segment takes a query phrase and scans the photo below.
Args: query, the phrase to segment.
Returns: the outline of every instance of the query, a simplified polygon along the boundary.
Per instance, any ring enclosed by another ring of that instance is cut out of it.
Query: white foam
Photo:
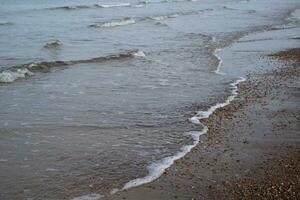
[[[207,118],[217,109],[228,105],[234,100],[238,93],[238,84],[246,80],[245,78],[241,77],[239,79],[234,82],[230,84],[232,88],[232,95],[229,96],[226,101],[222,103],[218,103],[211,107],[206,111],[201,111],[197,112],[197,113],[194,117],[190,118],[190,121],[195,124],[200,124],[200,120],[203,119]]]
[[[103,197],[103,195],[95,193],[93,193],[91,194],[78,197],[72,198],[72,200],[97,200]]]
[[[167,19],[171,18],[175,18],[179,16],[179,14],[172,14],[168,15],[154,16],[150,17],[150,19],[158,21]]]
[[[7,70],[4,71],[0,73],[0,84],[1,82],[4,83],[10,83],[20,78],[24,78],[26,76],[31,76],[34,74],[26,68],[23,69],[19,69],[15,71]]]
[[[132,5],[129,3],[117,3],[115,4],[96,4],[96,6],[103,8],[107,8],[122,7],[128,7]]]
[[[135,4],[137,5],[133,5],[130,7],[137,8],[141,8],[145,6],[145,4]]]
[[[91,25],[92,27],[101,28],[107,28],[112,27],[123,26],[133,24],[137,22],[133,19],[126,19],[124,20],[114,21],[102,23]]]
[[[200,137],[200,136],[204,134],[208,131],[208,127],[204,127],[202,131],[196,132],[192,132],[188,133],[193,139],[194,141],[192,145],[187,145],[182,147],[179,152],[178,152],[173,156],[168,157],[164,158],[163,159],[153,163],[149,166],[148,165],[148,170],[149,174],[145,177],[139,178],[132,180],[125,184],[122,190],[124,190],[144,184],[151,182],[161,176],[167,168],[168,168],[177,160],[183,157],[189,152],[199,143]]]
[[[177,160],[183,157],[195,147],[199,142],[200,136],[207,133],[208,127],[203,125],[203,130],[199,132],[193,132],[185,133],[192,137],[194,141],[192,145],[187,145],[182,147],[179,152],[178,152],[173,156],[167,157],[152,164],[148,167],[148,175],[144,177],[135,179],[130,181],[125,184],[122,190],[125,190],[130,188],[139,186],[153,181],[161,176],[167,168],[168,168]],[[227,98],[225,102],[216,104],[205,111],[200,111],[194,116],[189,119],[193,124],[201,125],[200,120],[207,118],[217,109],[228,105],[234,100],[238,93],[238,84],[246,80],[245,78],[241,77],[229,85],[232,87],[231,95]],[[216,54],[221,50],[216,48],[215,53],[216,56],[219,60],[218,73],[224,75],[224,73],[219,72],[220,68],[222,64],[222,59]]]
[[[223,63],[223,62],[219,55],[218,56],[218,52],[222,49],[215,49],[214,54],[214,55],[218,60],[218,64],[217,68],[214,72],[217,74],[222,75],[226,75],[224,73],[220,72],[221,67]]]
[[[52,172],[56,172],[60,170],[53,168],[52,168],[48,168],[44,171]],[[25,159],[24,160],[25,162]],[[27,158],[27,160],[28,160],[28,159]]]
[[[143,51],[139,50],[138,51],[133,53],[133,56],[138,57],[146,57],[145,53]]]
[[[112,195],[118,192],[120,190],[116,188],[115,188],[111,190],[110,194]]]

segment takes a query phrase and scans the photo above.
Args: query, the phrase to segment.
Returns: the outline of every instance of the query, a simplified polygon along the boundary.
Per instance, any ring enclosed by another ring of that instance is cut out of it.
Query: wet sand
[[[117,193],[104,199],[141,199],[145,200],[162,199],[269,199],[300,199],[300,106],[299,102],[300,96],[300,49],[290,49],[268,56],[270,63],[276,66],[276,70],[265,72],[261,74],[250,74],[245,82],[239,84],[239,96],[229,105],[219,109],[202,122],[209,127],[208,133],[202,136],[200,144],[193,149],[189,154],[175,163],[158,179],[151,183]]]

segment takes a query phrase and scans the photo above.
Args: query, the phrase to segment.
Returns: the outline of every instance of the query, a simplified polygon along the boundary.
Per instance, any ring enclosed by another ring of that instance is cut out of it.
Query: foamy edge
[[[213,55],[217,58],[218,62],[218,64],[217,68],[214,72],[217,74],[221,75],[225,75],[225,73],[220,72],[222,64],[223,64],[223,62],[219,55],[218,54],[219,51],[220,53],[221,49],[215,49]]]
[[[198,144],[200,140],[200,136],[204,134],[208,131],[208,127],[204,127],[202,131],[195,131],[186,133],[186,134],[191,136],[194,140],[193,144],[189,145],[184,145],[186,146],[181,147],[180,151],[178,152],[173,156],[166,157],[159,161],[153,163],[147,167],[149,173],[147,176],[140,178],[135,179],[130,181],[126,183],[122,189],[123,190],[129,189],[130,188],[139,186],[153,181],[161,176],[165,171],[168,168],[177,160],[181,159],[183,157],[189,152]]]
[[[181,148],[174,156],[170,156],[162,159],[153,163],[147,167],[148,171],[149,172],[147,176],[135,179],[130,181],[125,184],[122,190],[125,190],[142,185],[153,181],[160,177],[165,171],[168,168],[177,160],[182,158],[194,148],[198,144],[200,140],[200,136],[207,133],[208,127],[202,124],[199,120],[207,118],[219,108],[225,107],[231,103],[235,98],[238,94],[238,84],[245,81],[246,79],[242,77],[238,77],[240,78],[236,80],[230,84],[231,88],[231,95],[227,98],[225,102],[216,104],[205,111],[198,111],[196,115],[190,118],[189,121],[193,123],[199,125],[203,125],[203,130],[196,132],[197,131],[185,133],[191,136],[194,141],[192,145],[186,145]],[[223,62],[218,53],[221,49],[215,49],[214,54],[219,61],[217,68],[214,73],[221,75],[225,75],[225,73],[220,72],[220,69],[223,63]],[[112,194],[116,193],[115,190]]]
[[[124,26],[134,24],[137,22],[134,19],[130,18],[127,19],[118,20],[108,21],[110,22],[97,23],[90,25],[89,26],[89,27],[100,28],[108,28],[120,26]]]
[[[71,200],[97,200],[103,197],[103,195],[97,193],[93,193],[91,194],[85,195],[77,197],[72,198]]]

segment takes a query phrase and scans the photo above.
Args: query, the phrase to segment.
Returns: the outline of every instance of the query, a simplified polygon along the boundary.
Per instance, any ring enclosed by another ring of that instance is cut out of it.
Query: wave
[[[199,0],[165,0],[156,2],[152,2],[145,0],[147,1],[141,1],[137,3],[131,4],[133,3],[116,3],[102,4],[84,5],[77,5],[63,6],[48,8],[45,9],[52,10],[74,10],[92,8],[109,8],[124,7],[128,7],[139,8],[143,7],[148,4],[157,4],[168,3],[187,2],[196,2]]]
[[[88,27],[99,28],[107,28],[120,26],[124,26],[132,24],[134,24],[137,22],[133,19],[129,18],[125,18],[121,20],[109,21],[111,22],[96,23],[88,26]]]
[[[200,136],[207,133],[208,127],[202,124],[201,120],[209,117],[213,112],[219,108],[229,105],[235,98],[238,94],[238,84],[246,80],[245,78],[241,77],[229,85],[231,86],[231,94],[224,103],[218,103],[212,106],[206,111],[198,111],[197,114],[189,119],[191,123],[198,125],[202,125],[203,129],[201,131],[189,132],[184,135],[190,135],[194,141],[192,145],[188,145],[184,146],[173,156],[167,157],[153,163],[148,167],[148,175],[144,177],[135,179],[130,181],[125,184],[122,190],[126,190],[130,188],[139,186],[153,181],[161,176],[165,171],[168,168],[177,160],[183,157],[195,147],[199,142]],[[224,75],[224,73],[219,72],[220,68],[222,64],[222,60],[217,53],[221,50],[217,49],[215,52],[215,56],[218,58],[219,62],[218,69],[218,74]]]
[[[25,68],[23,69],[18,69],[15,71],[9,70],[5,70],[0,73],[0,83],[10,83],[20,78],[25,78],[27,76],[32,76],[34,73]]]
[[[210,108],[206,111],[200,111],[194,116],[189,120],[193,123],[197,125],[202,125],[203,129],[200,131],[196,131],[185,133],[185,135],[190,135],[193,140],[193,144],[184,146],[173,156],[167,157],[155,162],[148,166],[148,175],[144,177],[135,179],[130,181],[125,184],[122,190],[126,190],[130,188],[139,186],[144,184],[149,183],[160,177],[165,171],[168,168],[177,160],[182,158],[194,148],[198,144],[200,140],[200,136],[207,133],[208,127],[203,125],[199,120],[207,118],[217,109],[226,106],[230,104],[230,102],[234,100],[238,93],[238,84],[246,80],[242,77],[230,84],[232,88],[232,94],[228,97],[226,101],[222,103],[218,103]]]
[[[81,5],[65,6],[55,7],[51,8],[47,8],[47,9],[52,10],[76,10],[80,9],[97,8],[109,8],[126,7],[134,7],[136,8],[145,6],[146,3],[142,2],[136,4],[126,3],[120,3],[102,4],[85,5]]]
[[[164,15],[160,15],[148,17],[148,19],[154,20],[158,21],[167,19],[174,18],[181,16],[194,15],[200,14],[203,11],[189,11],[187,12],[180,12],[172,13]]]
[[[115,4],[96,4],[94,5],[95,7],[106,8],[122,7],[128,7],[133,6],[129,3],[117,3]]]
[[[12,22],[0,22],[0,26],[9,26],[14,25]]]
[[[193,144],[184,146],[173,156],[168,157],[164,158],[161,160],[153,163],[149,166],[148,167],[148,175],[144,177],[135,179],[130,181],[126,183],[122,189],[122,190],[126,190],[133,187],[137,187],[137,186],[151,182],[161,176],[167,168],[168,168],[177,160],[183,157],[189,152],[198,144],[200,140],[200,136],[204,134],[208,131],[208,127],[204,127],[202,131],[196,132],[197,131],[193,132],[185,133],[191,136],[194,141]]]
[[[1,71],[0,72],[0,83],[9,83],[13,82],[18,79],[23,78],[34,75],[34,72],[48,72],[51,68],[56,67],[60,67],[73,65],[77,64],[92,63],[108,61],[112,60],[127,59],[137,57],[144,57],[146,56],[144,52],[140,50],[136,50],[132,51],[127,51],[123,53],[105,56],[98,57],[84,60],[61,61],[57,61],[45,62],[35,63],[25,64],[21,66],[15,66],[5,70]]]
[[[222,103],[218,103],[211,107],[206,111],[201,111],[197,112],[197,114],[191,118],[190,119],[191,122],[195,124],[201,124],[200,120],[207,118],[216,110],[219,108],[220,108],[224,107],[228,105],[234,100],[238,93],[238,84],[245,81],[246,79],[242,77],[241,77],[232,83],[230,85],[232,89],[232,95],[229,96],[226,101]]]
[[[94,6],[82,5],[76,5],[72,6],[63,6],[59,7],[47,8],[50,10],[71,10],[84,9],[91,8]]]
[[[172,14],[168,15],[163,15],[150,17],[148,18],[152,20],[157,20],[158,21],[171,18],[175,18],[179,16],[179,14]]]
[[[126,18],[118,20],[111,20],[113,21],[94,23],[95,24],[88,25],[88,27],[93,28],[111,28],[119,26],[123,26],[135,24],[139,22],[143,22],[151,20],[158,21],[179,17],[179,16],[194,15],[200,14],[203,11],[191,11],[187,12],[180,12],[172,13],[164,15],[159,15],[141,18]]]
[[[92,193],[92,194],[81,196],[72,198],[72,200],[97,200],[103,197],[103,195],[95,193]]]
[[[48,49],[56,49],[63,45],[59,40],[52,40],[54,41],[47,42],[43,47],[43,48]]]
[[[47,9],[54,10],[76,10],[80,9],[97,8],[107,8],[124,7],[128,7],[133,6],[129,3],[117,3],[113,4],[102,4],[86,5],[81,5],[65,6],[55,7],[51,8],[47,8]]]

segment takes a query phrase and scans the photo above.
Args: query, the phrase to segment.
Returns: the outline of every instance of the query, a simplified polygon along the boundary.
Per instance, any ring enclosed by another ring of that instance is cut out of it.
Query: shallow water
[[[188,133],[202,130],[203,126],[191,123],[189,119],[199,110],[205,110],[216,103],[224,101],[231,92],[230,84],[251,69],[240,66],[231,67],[226,64],[236,57],[235,49],[230,53],[220,54],[228,68],[219,69],[228,75],[214,73],[220,61],[214,53],[216,49],[229,45],[240,37],[248,33],[260,30],[267,30],[272,25],[287,23],[286,19],[299,4],[298,0],[280,1],[239,1],[235,0],[219,1],[152,1],[145,3],[134,1],[43,1],[32,0],[25,3],[19,0],[11,1],[5,0],[0,2],[0,51],[1,69],[6,71],[0,72],[0,146],[0,199],[55,199],[72,198],[96,193],[107,196],[113,189],[121,189],[128,181],[148,175],[147,166],[174,155],[184,146],[193,144],[194,140]],[[27,69],[34,74],[25,73],[19,69]],[[297,24],[295,21],[289,22],[291,26]],[[248,45],[245,40],[239,45]],[[10,72],[18,75],[9,76]],[[292,32],[289,36],[296,37]],[[294,19],[297,12],[293,12]]]

